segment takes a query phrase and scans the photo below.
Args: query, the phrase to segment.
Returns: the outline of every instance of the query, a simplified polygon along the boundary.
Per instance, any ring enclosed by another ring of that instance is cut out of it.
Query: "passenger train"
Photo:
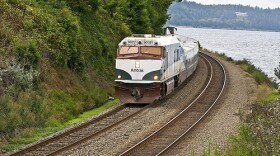
[[[119,43],[117,53],[115,75],[115,96],[125,103],[151,103],[169,94],[196,70],[198,63],[199,42],[197,40],[176,34],[176,27],[166,27],[164,30],[164,35],[158,36],[150,34],[135,34],[130,37],[126,37]]]

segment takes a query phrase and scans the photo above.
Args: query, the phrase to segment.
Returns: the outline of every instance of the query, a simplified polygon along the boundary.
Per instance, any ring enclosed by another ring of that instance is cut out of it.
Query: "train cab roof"
[[[179,41],[176,37],[172,36],[158,36],[150,34],[137,34],[132,36],[124,38],[119,44],[119,46],[165,46],[175,44],[179,44]]]

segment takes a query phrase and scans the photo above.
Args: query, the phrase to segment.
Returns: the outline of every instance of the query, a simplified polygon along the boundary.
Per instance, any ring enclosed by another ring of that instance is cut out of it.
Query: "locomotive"
[[[151,103],[169,94],[193,73],[196,69],[198,62],[199,43],[197,40],[177,34],[175,27],[166,27],[164,30],[164,35],[158,36],[151,34],[135,34],[129,37],[124,38],[118,45],[115,70],[115,96],[125,103],[140,103],[138,104]]]

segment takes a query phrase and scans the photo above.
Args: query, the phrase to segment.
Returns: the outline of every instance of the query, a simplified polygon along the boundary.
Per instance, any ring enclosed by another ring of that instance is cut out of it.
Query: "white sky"
[[[280,8],[280,0],[186,0],[189,1],[193,1],[197,3],[206,4],[239,4],[244,5],[257,6],[263,8],[268,8],[268,7],[272,9],[276,8]]]

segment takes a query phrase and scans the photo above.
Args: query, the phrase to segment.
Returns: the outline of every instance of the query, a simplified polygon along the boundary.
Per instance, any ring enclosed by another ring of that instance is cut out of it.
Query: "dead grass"
[[[267,101],[267,97],[268,97],[273,94],[278,92],[276,91],[278,90],[276,90],[273,88],[272,88],[265,84],[262,84],[258,86],[257,97],[257,101],[258,103],[262,103],[266,101]]]

